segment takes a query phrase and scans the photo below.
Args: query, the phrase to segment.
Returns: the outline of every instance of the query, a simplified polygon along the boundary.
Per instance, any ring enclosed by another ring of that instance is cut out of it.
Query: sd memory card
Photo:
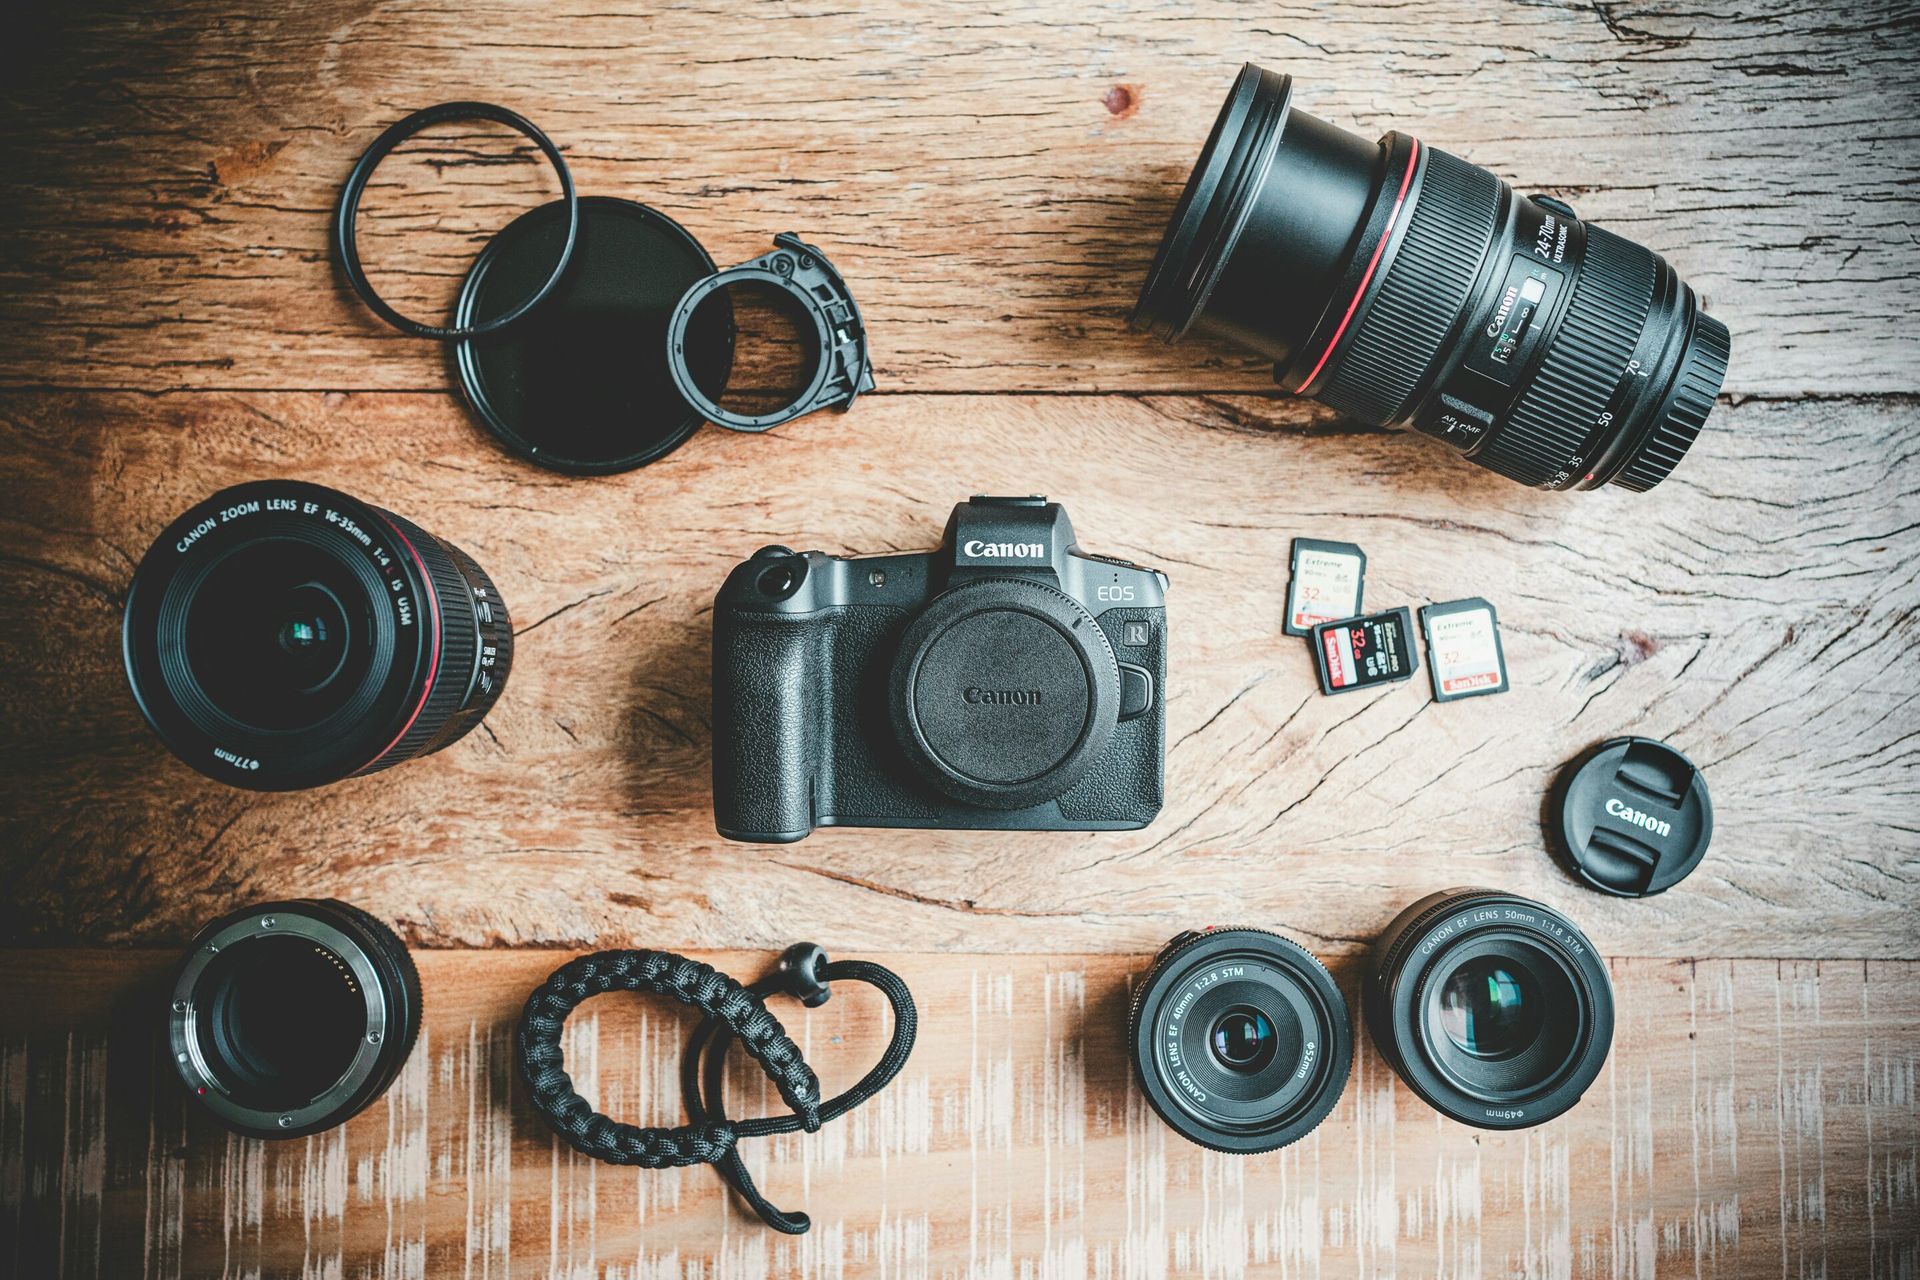
[[[1290,577],[1284,630],[1289,635],[1304,636],[1317,624],[1356,617],[1361,613],[1366,556],[1356,544],[1295,537],[1291,543]]]
[[[1412,631],[1413,621],[1410,609],[1400,608],[1378,614],[1316,625],[1310,633],[1322,691],[1332,694],[1408,679],[1418,667],[1418,654]]]
[[[1476,597],[1426,606],[1419,612],[1426,640],[1430,676],[1435,700],[1443,701],[1503,692],[1510,688],[1495,608],[1487,601]]]

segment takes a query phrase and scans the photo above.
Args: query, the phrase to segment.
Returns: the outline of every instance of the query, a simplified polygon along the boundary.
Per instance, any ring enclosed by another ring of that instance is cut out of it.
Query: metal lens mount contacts
[[[507,448],[546,467],[575,474],[604,474],[639,467],[671,452],[707,421],[738,431],[761,432],[825,407],[845,408],[874,385],[865,327],[844,279],[820,250],[788,232],[775,237],[774,251],[722,271],[690,232],[662,212],[632,200],[577,195],[559,149],[535,126],[509,109],[480,102],[452,102],[417,111],[384,130],[351,170],[335,211],[333,244],[347,283],[371,310],[404,333],[453,343],[452,360],[467,404]],[[558,174],[562,197],[521,215],[488,242],[463,280],[452,325],[432,326],[405,316],[373,290],[356,244],[358,207],[376,167],[401,143],[430,126],[469,119],[503,124],[531,140]],[[771,290],[800,311],[800,342],[813,362],[803,390],[786,406],[761,414],[737,413],[720,405],[734,365],[736,329],[728,290],[737,284]]]

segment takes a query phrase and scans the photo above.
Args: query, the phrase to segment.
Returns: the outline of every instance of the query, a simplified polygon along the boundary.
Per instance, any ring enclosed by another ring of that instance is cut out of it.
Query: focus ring
[[[1730,354],[1730,332],[1715,318],[1701,314],[1676,381],[1670,405],[1641,446],[1610,483],[1641,493],[1664,480],[1690,448],[1713,408],[1727,370]]]
[[[465,580],[465,585],[476,597],[477,645],[471,677],[464,686],[471,694],[449,719],[443,731],[421,749],[420,754],[432,754],[460,740],[484,719],[501,693],[511,669],[513,653],[513,632],[509,612],[496,586],[475,561],[454,544],[439,542]],[[477,646],[493,647],[491,664],[482,666],[483,651]],[[486,617],[478,616],[482,607],[488,612]]]
[[[1416,388],[1422,383],[1458,319],[1492,240],[1500,202],[1500,183],[1490,172],[1429,147],[1421,183],[1403,239],[1344,352],[1337,352],[1325,386],[1313,395],[1353,419],[1382,426],[1401,417]]]
[[[426,744],[439,733],[463,702],[478,653],[478,625],[468,588],[439,541],[405,519],[375,507],[416,554],[425,571],[423,584],[434,600],[422,600],[420,614],[436,613],[437,662],[429,656],[430,684],[403,734],[386,750],[357,773],[362,776],[418,756]]]
[[[1585,256],[1564,320],[1552,339],[1535,378],[1516,403],[1505,422],[1473,457],[1474,461],[1523,484],[1544,488],[1571,467],[1586,465],[1585,446],[1612,401],[1643,332],[1653,297],[1656,261],[1651,251],[1597,227],[1587,226]]]

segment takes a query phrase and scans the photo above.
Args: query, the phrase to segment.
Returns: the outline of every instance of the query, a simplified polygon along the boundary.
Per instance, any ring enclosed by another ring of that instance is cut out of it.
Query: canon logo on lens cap
[[[1037,689],[1024,690],[1018,689],[1004,690],[986,689],[976,686],[969,686],[963,692],[963,698],[968,704],[985,705],[1041,705],[1042,693]]]
[[[1616,798],[1610,798],[1604,806],[1607,813],[1663,837],[1671,834],[1671,824],[1644,812],[1633,809]]]

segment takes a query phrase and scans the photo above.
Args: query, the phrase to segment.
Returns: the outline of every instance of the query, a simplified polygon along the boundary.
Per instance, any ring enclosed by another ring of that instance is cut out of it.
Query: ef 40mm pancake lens
[[[1368,424],[1412,427],[1448,442],[1475,462],[1524,484],[1558,490],[1614,485],[1644,491],[1668,476],[1703,427],[1727,370],[1730,336],[1668,263],[1643,246],[1582,222],[1566,204],[1545,196],[1521,197],[1491,173],[1396,131],[1374,143],[1291,108],[1291,78],[1247,64],[1234,84],[1167,228],[1131,323],[1172,343],[1193,327],[1244,345],[1273,360],[1277,382]]]
[[[237,911],[208,924],[195,938],[175,974],[168,1023],[169,1055],[192,1096],[225,1127],[249,1136],[284,1139],[316,1133],[343,1123],[379,1097],[393,1082],[415,1043],[420,1024],[421,994],[415,967],[398,937],[382,922],[359,908],[334,900],[273,901]]]
[[[397,515],[320,485],[269,480],[231,487],[194,506],[160,534],[134,574],[124,615],[123,652],[131,689],[149,724],[174,754],[207,776],[253,790],[287,790],[315,786],[381,769],[446,747],[478,725],[502,692],[511,662],[512,630],[506,607],[487,575],[464,552]]]
[[[1583,934],[1565,916],[1541,904],[1497,890],[1460,888],[1428,895],[1399,914],[1375,944],[1363,992],[1364,1013],[1376,1046],[1405,1084],[1438,1111],[1462,1123],[1485,1129],[1517,1129],[1544,1123],[1575,1105],[1603,1068],[1610,1048],[1614,1015],[1612,989],[1606,966]]]
[[[1127,1047],[1148,1103],[1169,1126],[1194,1143],[1228,1153],[1262,1153],[1290,1144],[1314,1130],[1338,1103],[1350,1069],[1353,1047],[1349,1010],[1337,986],[1319,961],[1287,938],[1258,929],[1234,928],[1182,933],[1163,949],[1136,990],[1130,1016]]]

